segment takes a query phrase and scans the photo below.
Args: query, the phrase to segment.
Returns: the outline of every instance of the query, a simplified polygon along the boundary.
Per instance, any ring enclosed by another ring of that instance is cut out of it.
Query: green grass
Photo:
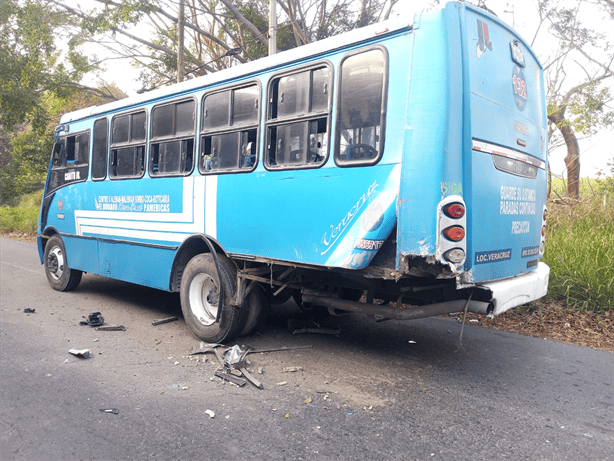
[[[563,300],[568,308],[601,312],[614,309],[614,190],[611,179],[591,179],[583,178],[581,185],[581,200],[569,199],[564,193],[565,185],[561,180],[553,182],[553,191],[548,206],[546,245],[544,261],[551,269],[548,299]]]
[[[18,206],[14,207],[4,206],[0,207],[0,232],[6,232],[31,233],[36,233],[42,194],[42,191],[40,191],[23,196]]]

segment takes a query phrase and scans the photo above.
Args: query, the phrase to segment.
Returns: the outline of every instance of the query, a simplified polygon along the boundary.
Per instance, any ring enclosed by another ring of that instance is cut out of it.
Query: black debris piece
[[[161,325],[162,324],[169,323],[178,320],[178,318],[176,317],[170,317],[168,318],[156,320],[153,322],[152,323],[153,326]]]
[[[124,331],[127,329],[122,325],[107,325],[109,326],[105,326],[97,327],[96,330],[99,331]]]
[[[88,317],[86,321],[82,321],[81,320],[80,325],[88,325],[94,327],[98,327],[104,324],[104,319],[101,314],[100,312],[92,312]]]
[[[242,379],[234,376],[223,372],[217,371],[216,373],[215,371],[215,376],[231,382],[239,386],[240,387],[244,386],[247,382]]]
[[[35,309],[33,308],[26,308],[22,311],[25,313],[35,313]]]

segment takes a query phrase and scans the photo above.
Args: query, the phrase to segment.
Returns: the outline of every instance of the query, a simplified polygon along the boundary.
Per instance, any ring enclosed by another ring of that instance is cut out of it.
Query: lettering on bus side
[[[325,245],[325,249],[321,252],[321,256],[327,253],[333,245],[339,238],[368,200],[372,196],[378,185],[377,181],[374,181],[369,187],[366,193],[365,192],[350,209],[337,225],[329,225],[330,229],[326,231],[321,240],[321,242]]]
[[[446,196],[449,194],[460,195],[462,195],[463,191],[462,190],[462,183],[458,182],[441,182],[440,184],[441,190],[443,195]]]
[[[133,195],[99,196],[95,197],[95,206],[96,210],[105,211],[111,211],[149,212],[170,213],[170,196],[166,194],[159,194],[157,195]]]
[[[521,253],[521,257],[524,258],[539,255],[539,246],[532,246],[530,247],[523,247]]]
[[[501,186],[500,195],[500,215],[536,215],[536,191],[535,189],[510,186]]]
[[[479,264],[499,262],[510,260],[512,255],[512,249],[503,249],[499,250],[480,252],[475,252],[475,264]]]

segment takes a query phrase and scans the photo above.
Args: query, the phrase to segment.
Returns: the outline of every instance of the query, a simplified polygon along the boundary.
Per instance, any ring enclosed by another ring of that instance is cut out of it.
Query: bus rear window
[[[328,153],[328,146],[330,118],[330,92],[332,73],[328,65],[319,66],[273,79],[269,87],[269,98],[266,152],[266,166],[271,169],[317,167],[325,163]]]
[[[338,119],[335,152],[335,161],[340,166],[368,165],[376,163],[381,156],[383,149],[384,118],[381,114],[385,114],[386,55],[380,48],[351,55],[342,61],[338,110]]]

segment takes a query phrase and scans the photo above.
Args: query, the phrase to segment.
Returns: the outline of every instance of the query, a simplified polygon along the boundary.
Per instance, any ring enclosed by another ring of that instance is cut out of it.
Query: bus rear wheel
[[[45,273],[51,287],[55,290],[63,292],[74,290],[80,283],[82,276],[82,271],[69,268],[67,264],[66,253],[62,239],[57,235],[50,237],[45,247],[44,256]]]
[[[220,275],[223,279],[224,293],[221,305],[222,310],[219,322],[216,322],[219,306],[220,292],[219,288],[220,282],[212,254],[201,254],[192,258],[188,263],[182,276],[180,292],[181,305],[185,321],[192,333],[198,338],[206,342],[217,343],[233,339],[244,328],[247,316],[247,309],[237,307],[230,304],[232,298],[236,290],[236,282],[232,262],[222,255],[218,255]]]
[[[250,291],[244,303],[247,305],[248,313],[245,325],[239,336],[247,336],[262,326],[265,322],[269,312],[270,304],[269,299],[265,293],[265,291],[260,284],[259,284]]]

